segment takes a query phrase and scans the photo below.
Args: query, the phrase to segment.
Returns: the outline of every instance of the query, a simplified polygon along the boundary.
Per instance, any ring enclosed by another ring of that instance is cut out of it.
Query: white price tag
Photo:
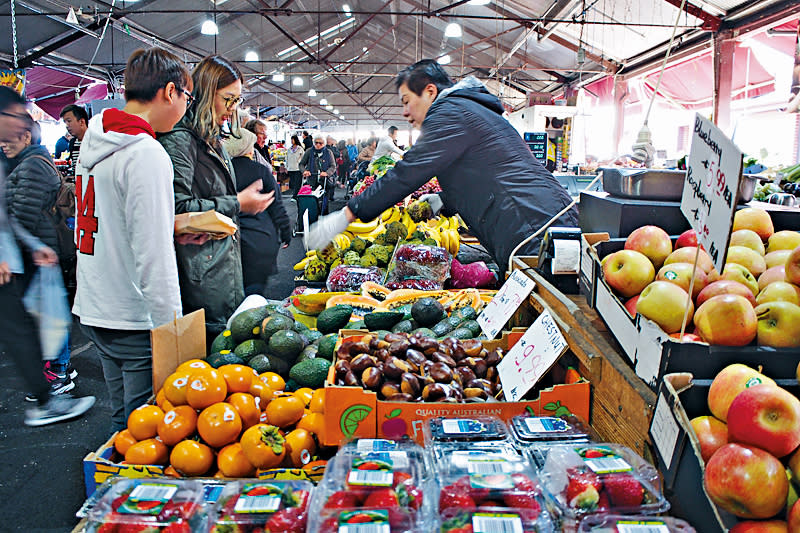
[[[535,282],[521,271],[517,270],[512,272],[508,279],[494,297],[486,306],[477,319],[482,331],[488,339],[494,339],[504,325],[533,290]]]
[[[681,211],[697,234],[697,240],[709,254],[717,270],[722,272],[726,257],[733,219],[739,195],[739,185],[742,169],[742,153],[711,121],[696,113],[692,137],[690,154],[687,160],[687,169],[681,201]]]
[[[567,343],[560,330],[549,312],[545,310],[506,355],[497,367],[505,395],[507,401],[517,401],[521,398],[536,384],[567,349]]]
[[[679,428],[670,409],[667,401],[664,395],[660,394],[658,398],[656,408],[653,417],[650,430],[654,442],[668,470],[671,466],[679,432]]]

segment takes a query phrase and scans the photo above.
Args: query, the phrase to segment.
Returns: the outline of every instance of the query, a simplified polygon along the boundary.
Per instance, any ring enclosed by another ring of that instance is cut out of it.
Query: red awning
[[[26,70],[26,99],[33,101],[44,111],[54,118],[58,118],[62,107],[77,102],[76,87],[81,95],[90,97],[89,101],[104,98],[108,95],[107,84],[99,82],[94,78],[82,78],[77,75],[46,67],[37,66]]]

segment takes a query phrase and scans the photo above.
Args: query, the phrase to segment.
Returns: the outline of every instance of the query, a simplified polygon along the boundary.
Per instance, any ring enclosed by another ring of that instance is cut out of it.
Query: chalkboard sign
[[[542,164],[546,164],[547,154],[547,148],[548,138],[546,132],[524,132],[524,140],[528,145],[535,158],[539,160]]]

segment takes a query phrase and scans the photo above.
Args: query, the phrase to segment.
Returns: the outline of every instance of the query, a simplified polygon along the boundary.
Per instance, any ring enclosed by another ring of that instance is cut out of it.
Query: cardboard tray
[[[323,446],[337,446],[346,441],[355,438],[397,438],[407,435],[424,446],[422,427],[427,419],[440,416],[455,417],[466,417],[482,415],[494,415],[509,423],[514,416],[530,413],[541,415],[561,413],[566,409],[586,420],[590,420],[590,383],[584,382],[566,385],[559,385],[543,390],[535,400],[515,402],[477,403],[456,404],[433,402],[389,402],[378,400],[375,392],[356,387],[334,386],[333,369],[332,365],[324,391],[324,430],[322,434]],[[506,350],[524,334],[523,330],[510,333],[506,331],[501,339],[492,341],[481,341],[488,349],[501,348]],[[341,330],[339,343],[350,337],[365,335],[367,331]]]

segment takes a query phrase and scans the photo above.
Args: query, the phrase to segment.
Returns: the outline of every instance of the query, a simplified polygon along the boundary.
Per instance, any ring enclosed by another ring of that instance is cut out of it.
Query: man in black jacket
[[[317,248],[322,247],[357,218],[366,221],[371,220],[436,176],[443,190],[440,196],[433,196],[428,200],[435,211],[444,207],[459,214],[502,269],[506,268],[513,249],[571,203],[570,195],[533,156],[519,134],[502,115],[504,110],[498,98],[490,94],[478,80],[469,76],[455,85],[435,60],[422,60],[402,71],[395,81],[403,107],[403,114],[411,125],[422,130],[417,142],[385,176],[368,187],[362,194],[351,199],[343,210],[322,218],[309,230],[308,245]],[[555,226],[578,226],[577,209],[573,207],[558,219]],[[519,250],[519,255],[536,253],[540,239],[534,239]]]

